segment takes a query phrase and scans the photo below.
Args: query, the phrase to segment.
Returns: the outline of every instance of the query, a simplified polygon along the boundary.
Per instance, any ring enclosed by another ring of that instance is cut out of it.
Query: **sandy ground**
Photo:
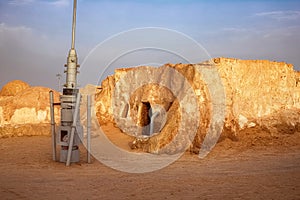
[[[130,174],[114,170],[93,159],[92,165],[86,163],[86,151],[82,145],[81,150],[81,162],[67,167],[63,163],[53,162],[51,152],[51,138],[46,136],[4,138],[0,140],[0,199],[144,199],[266,199],[300,199],[300,133],[294,134],[284,134],[279,137],[265,138],[260,135],[239,141],[234,141],[226,139],[217,144],[213,151],[201,161],[197,156],[187,153],[176,162],[163,169],[149,173],[137,174]],[[119,139],[126,136],[116,137],[118,130],[111,126],[103,128],[110,133],[109,138],[121,146],[127,146],[127,141]]]

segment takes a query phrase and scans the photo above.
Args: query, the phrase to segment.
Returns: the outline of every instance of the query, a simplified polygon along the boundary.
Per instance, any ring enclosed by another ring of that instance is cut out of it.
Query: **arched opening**
[[[152,112],[151,106],[150,102],[141,102],[139,108],[138,121],[138,125],[142,127],[142,135],[149,136],[150,136],[150,127]]]

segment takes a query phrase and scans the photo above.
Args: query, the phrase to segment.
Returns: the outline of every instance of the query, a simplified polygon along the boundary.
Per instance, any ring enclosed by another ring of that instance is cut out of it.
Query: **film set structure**
[[[60,95],[60,102],[58,103],[54,102],[53,91],[49,91],[50,99],[51,130],[52,138],[52,146],[53,160],[66,163],[66,166],[70,166],[71,162],[75,163],[80,161],[80,155],[79,146],[83,139],[83,127],[80,122],[80,109],[81,95],[77,86],[77,75],[79,66],[77,54],[75,48],[75,40],[76,18],[77,0],[74,0],[73,5],[72,35],[71,49],[69,51],[67,59],[67,64],[65,64],[66,70],[64,71],[66,74],[66,82],[63,89],[62,95]],[[87,162],[91,164],[90,145],[91,109],[91,99],[89,95],[87,97]],[[54,106],[60,106],[60,111],[61,115],[60,124],[56,125],[55,120],[54,110]],[[57,145],[60,146],[59,159],[58,161],[57,157],[57,152],[56,154]]]

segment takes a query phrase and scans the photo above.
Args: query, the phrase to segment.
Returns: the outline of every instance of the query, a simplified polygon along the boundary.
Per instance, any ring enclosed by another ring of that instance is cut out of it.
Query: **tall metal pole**
[[[76,21],[76,16],[77,4],[77,0],[74,0],[73,5],[73,15],[72,30],[72,38],[71,49],[75,49],[75,37]]]
[[[66,88],[70,89],[74,89],[76,88],[77,80],[77,68],[79,67],[78,62],[77,54],[75,48],[75,36],[76,20],[76,16],[77,0],[74,0],[73,8],[73,12],[72,31],[72,37],[71,48],[69,51],[69,53],[66,66],[67,68],[66,73],[67,71],[66,84]]]

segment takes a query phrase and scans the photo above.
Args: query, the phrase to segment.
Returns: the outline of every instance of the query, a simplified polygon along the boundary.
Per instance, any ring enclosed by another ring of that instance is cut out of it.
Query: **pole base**
[[[74,163],[79,162],[80,160],[80,155],[78,147],[77,149],[73,149],[71,155],[71,162]],[[60,162],[66,163],[67,161],[67,159],[68,149],[61,149],[60,152]]]

